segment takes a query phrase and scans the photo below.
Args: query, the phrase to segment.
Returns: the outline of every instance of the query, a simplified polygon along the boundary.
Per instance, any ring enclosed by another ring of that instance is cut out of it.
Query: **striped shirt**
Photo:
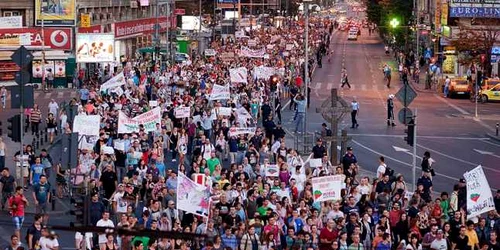
[[[41,120],[42,116],[40,110],[36,109],[38,110],[33,109],[31,112],[30,117],[30,122],[35,123],[39,123]]]

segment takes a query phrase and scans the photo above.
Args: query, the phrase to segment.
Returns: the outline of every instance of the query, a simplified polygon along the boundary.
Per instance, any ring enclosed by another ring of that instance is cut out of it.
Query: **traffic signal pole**
[[[416,169],[417,149],[417,108],[415,108],[415,113],[413,118],[414,122],[413,144],[412,161],[412,173],[413,181],[412,179],[413,185],[413,190],[415,193],[416,189]]]

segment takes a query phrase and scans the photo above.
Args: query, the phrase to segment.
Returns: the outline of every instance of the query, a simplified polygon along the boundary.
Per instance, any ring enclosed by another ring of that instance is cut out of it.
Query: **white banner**
[[[231,116],[232,110],[231,108],[227,107],[219,107],[218,109],[218,113],[216,114],[223,116]]]
[[[275,74],[275,69],[272,67],[259,66],[254,68],[254,75],[256,79],[263,79],[268,80],[271,76]]]
[[[251,49],[247,47],[243,46],[240,51],[240,55],[246,57],[256,58],[260,58],[264,57],[265,52],[265,48],[257,49]]]
[[[230,78],[232,83],[247,83],[247,78],[248,72],[247,68],[243,67],[238,67],[240,68],[229,69],[230,73]]]
[[[149,105],[150,107],[154,107],[158,106],[158,101],[154,100],[154,102],[152,99],[150,102],[149,100]]]
[[[322,165],[322,158],[317,158],[315,159],[310,159],[309,164],[311,168],[321,167]]]
[[[312,178],[313,197],[315,202],[319,202],[333,200],[341,200],[342,175],[334,175],[332,176],[327,176]]]
[[[140,125],[144,125],[145,132],[157,131],[156,124],[161,124],[161,107],[156,108],[133,118],[129,118],[126,114],[119,110],[118,129],[118,134],[139,132]]]
[[[230,99],[230,92],[229,85],[222,86],[217,84],[214,84],[210,95],[209,100],[223,100]]]
[[[206,57],[207,56],[215,56],[216,54],[216,50],[212,49],[205,49],[204,53]]]
[[[490,187],[483,171],[482,166],[479,166],[468,172],[464,173],[464,177],[466,181],[467,189],[467,219],[469,219],[495,209],[495,205],[492,193]]]
[[[180,172],[177,181],[177,208],[184,211],[201,216],[208,217],[209,213],[210,199],[210,192],[208,188],[197,183],[192,180]]]
[[[278,177],[279,175],[279,167],[276,165],[268,165],[266,166],[265,167],[265,177]]]
[[[103,84],[101,86],[100,91],[105,91],[108,89],[119,87],[126,84],[126,81],[123,72],[121,72],[107,81]]]
[[[242,128],[244,127],[231,127],[229,130],[229,136],[237,136],[243,134],[255,134],[256,128],[257,127]]]
[[[257,45],[257,41],[252,39],[253,40],[248,40],[248,46],[253,47],[255,47]]]
[[[236,114],[237,112],[238,117],[240,120],[244,120],[246,121],[248,119],[252,118],[252,117],[247,110],[243,107],[242,107],[238,109],[237,110]]]
[[[174,113],[176,118],[189,118],[190,116],[190,111],[191,111],[190,107],[176,107]]]
[[[73,128],[73,132],[75,133],[79,133],[79,135],[98,136],[99,136],[100,124],[100,116],[98,115],[78,115],[74,117]]]

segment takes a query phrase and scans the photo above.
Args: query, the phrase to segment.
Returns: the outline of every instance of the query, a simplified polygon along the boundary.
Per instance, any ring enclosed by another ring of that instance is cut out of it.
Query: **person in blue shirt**
[[[48,184],[47,179],[45,175],[41,175],[39,183],[33,185],[33,198],[35,201],[36,209],[36,213],[46,213],[46,206],[50,198],[51,192],[50,194],[51,187],[49,183]]]
[[[40,178],[44,173],[44,166],[45,165],[41,164],[41,160],[38,156],[35,160],[35,164],[32,165],[30,169],[31,172],[30,179],[31,177],[30,182],[32,185],[37,184],[40,182]]]
[[[80,98],[82,104],[84,107],[87,103],[89,98],[90,93],[89,90],[88,90],[86,85],[83,85],[82,89],[79,90]]]
[[[227,248],[229,248],[233,250],[237,250],[238,248],[238,241],[236,237],[233,233],[231,228],[226,228],[225,230],[225,234],[221,236],[223,246]]]

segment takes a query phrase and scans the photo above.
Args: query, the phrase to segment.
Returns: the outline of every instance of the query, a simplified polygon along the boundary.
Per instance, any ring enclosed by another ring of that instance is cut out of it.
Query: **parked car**
[[[481,90],[480,95],[480,101],[484,103],[488,102],[489,101],[500,101],[500,84],[497,84],[485,90]]]
[[[466,79],[462,78],[455,78],[451,80],[449,88],[449,97],[453,97],[459,95],[470,95],[472,91],[472,87]]]

